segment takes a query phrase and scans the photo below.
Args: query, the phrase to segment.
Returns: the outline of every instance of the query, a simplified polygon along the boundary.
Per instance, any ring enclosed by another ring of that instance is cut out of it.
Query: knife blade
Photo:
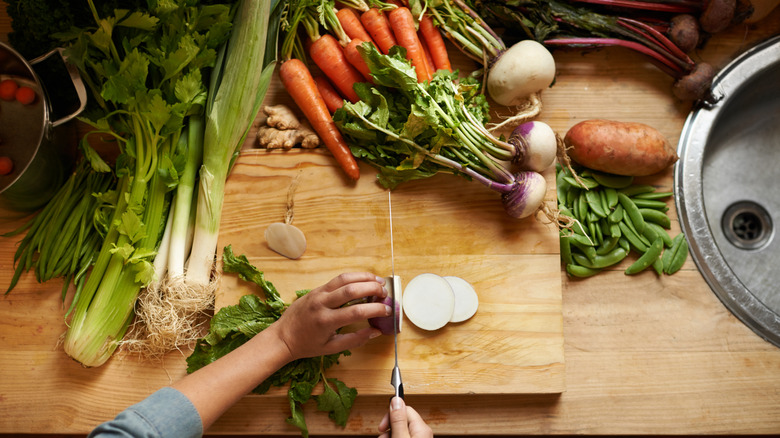
[[[394,395],[399,397],[404,398],[404,392],[400,369],[398,363],[398,336],[400,319],[402,315],[397,315],[396,309],[401,307],[395,303],[401,303],[401,295],[402,291],[400,279],[395,273],[394,264],[393,221],[392,210],[391,191],[388,189],[388,204],[390,235],[391,275],[389,285],[391,290],[388,292],[393,294],[393,303],[392,310],[393,314],[394,338],[394,365],[391,376],[391,384],[394,389]]]

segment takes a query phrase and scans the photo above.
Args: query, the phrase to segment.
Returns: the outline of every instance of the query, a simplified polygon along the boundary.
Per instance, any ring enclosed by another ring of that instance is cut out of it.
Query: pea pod
[[[640,208],[648,208],[655,209],[661,211],[667,211],[668,207],[664,201],[653,200],[651,199],[646,199],[635,197],[636,198],[631,198],[635,205]]]
[[[635,196],[640,194],[654,192],[655,190],[654,186],[643,184],[632,185],[624,188],[617,190],[627,196]]]
[[[572,186],[585,189],[593,189],[599,186],[599,185],[594,179],[586,177],[580,176],[579,178],[582,183],[578,182],[579,181],[572,176],[564,176],[564,180]]]
[[[624,211],[622,206],[621,205],[617,205],[614,210],[610,213],[609,218],[608,218],[610,223],[616,224],[620,222],[623,218]]]
[[[579,189],[570,186],[568,191],[566,192],[566,196],[565,201],[566,205],[570,206],[574,209],[575,201],[580,191]]]
[[[641,234],[644,230],[644,219],[639,209],[636,205],[628,196],[624,194],[619,192],[618,197],[620,204],[624,210],[624,214],[628,216],[633,225],[637,232],[637,233]]]
[[[577,199],[577,205],[579,213],[578,217],[582,222],[587,218],[588,206],[586,195],[587,192],[581,190],[581,192]]]
[[[599,172],[593,171],[591,177],[597,182],[603,186],[611,188],[618,189],[624,188],[630,186],[633,182],[633,176],[625,176]]]
[[[597,255],[595,247],[591,246],[583,245],[579,242],[575,240],[571,240],[570,242],[572,246],[576,248],[590,260],[594,260]],[[572,256],[574,257],[575,252],[572,250]]]
[[[600,246],[596,248],[597,255],[604,255],[610,252],[617,247],[618,242],[621,236],[611,236],[604,240]]]
[[[645,221],[655,223],[661,226],[666,229],[669,229],[671,226],[671,221],[669,217],[664,213],[654,209],[643,208],[639,208],[640,213]]]
[[[624,221],[621,221],[618,225],[623,235],[631,246],[637,249],[638,251],[643,253],[647,251],[647,246],[640,240],[638,235],[632,230],[628,227]]]
[[[672,247],[665,251],[662,258],[663,262],[663,270],[668,276],[678,271],[682,267],[686,260],[688,255],[688,247],[687,242],[684,237],[684,234],[680,233],[673,240]]]
[[[575,262],[580,265],[593,269],[602,269],[616,264],[623,260],[628,254],[623,248],[617,247],[608,253],[603,255],[597,255],[592,261],[582,254],[573,253],[572,256]]]
[[[673,192],[658,192],[652,191],[654,192],[640,193],[636,195],[635,194],[635,198],[652,200],[663,199],[673,196]]]
[[[646,229],[652,229],[656,232],[656,236],[662,238],[664,242],[665,247],[670,248],[672,245],[672,239],[669,235],[668,232],[659,225],[652,222],[646,222]]]
[[[658,257],[652,265],[658,276],[663,275],[663,263],[661,257]]]
[[[625,274],[630,275],[636,274],[653,265],[661,255],[663,248],[663,240],[658,237],[650,246],[635,262],[626,269]]]
[[[585,196],[588,206],[593,213],[600,217],[607,217],[607,213],[604,209],[601,200],[599,192],[593,190],[585,192]]]
[[[566,265],[573,263],[572,255],[571,250],[571,243],[570,236],[561,235],[559,241],[560,239],[560,247],[561,259],[565,266]]]
[[[605,196],[607,200],[607,204],[609,208],[609,210],[615,209],[618,203],[617,191],[613,188],[605,188],[604,190]]]
[[[592,276],[597,274],[602,271],[599,269],[593,269],[573,264],[567,264],[566,267],[567,273],[571,276],[575,277],[584,278]]]
[[[558,200],[564,200],[565,202],[567,192],[570,188],[570,184],[564,180],[565,174],[563,171],[558,171],[556,175],[556,191]]]

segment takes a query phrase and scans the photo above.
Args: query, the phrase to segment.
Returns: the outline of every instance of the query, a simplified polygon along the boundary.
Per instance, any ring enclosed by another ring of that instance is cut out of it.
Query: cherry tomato
[[[0,156],[0,175],[6,175],[11,173],[13,169],[13,163],[11,159],[9,157],[5,156]]]
[[[36,97],[35,91],[31,88],[26,86],[22,86],[17,89],[15,95],[16,100],[21,103],[25,105],[31,104],[35,101]]]
[[[10,79],[6,79],[1,81],[0,82],[0,96],[3,100],[10,101],[15,99],[15,94],[18,88],[18,84],[14,80]]]

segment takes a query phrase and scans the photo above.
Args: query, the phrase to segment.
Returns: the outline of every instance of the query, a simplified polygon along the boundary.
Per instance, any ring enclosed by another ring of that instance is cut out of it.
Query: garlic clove
[[[302,231],[296,227],[292,225],[284,223],[271,223],[265,231],[265,238],[270,249],[290,259],[297,259],[302,256],[306,248],[306,240]]]

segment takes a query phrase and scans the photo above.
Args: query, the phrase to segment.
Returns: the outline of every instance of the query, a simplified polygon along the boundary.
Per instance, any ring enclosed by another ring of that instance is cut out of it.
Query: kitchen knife
[[[400,320],[402,313],[397,315],[397,309],[401,309],[402,290],[400,278],[395,275],[394,264],[393,225],[392,210],[391,191],[388,191],[388,207],[389,215],[390,237],[391,273],[388,285],[390,289],[388,292],[392,293],[393,301],[392,312],[394,331],[394,365],[391,377],[391,384],[394,388],[394,395],[399,397],[404,398],[403,384],[400,371],[398,364],[398,336]]]

